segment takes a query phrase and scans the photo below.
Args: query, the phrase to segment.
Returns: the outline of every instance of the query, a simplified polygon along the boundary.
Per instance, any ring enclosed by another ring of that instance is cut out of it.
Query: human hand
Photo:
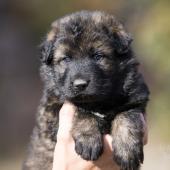
[[[115,162],[113,161],[112,154],[112,139],[110,135],[104,135],[104,151],[97,161],[87,161],[83,159],[76,153],[74,148],[75,144],[73,139],[70,133],[70,129],[71,131],[73,117],[76,111],[76,107],[70,103],[69,102],[65,102],[59,113],[59,128],[57,136],[57,142],[54,153],[53,168],[53,170],[119,170],[119,168]],[[145,135],[144,139],[144,143],[148,142],[147,141],[147,135]],[[142,114],[141,115],[145,125],[145,121]]]

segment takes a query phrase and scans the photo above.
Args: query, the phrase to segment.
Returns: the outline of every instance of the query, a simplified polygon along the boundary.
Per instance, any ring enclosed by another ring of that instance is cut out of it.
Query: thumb
[[[66,101],[63,105],[59,113],[59,127],[57,135],[57,141],[62,140],[70,140],[71,138],[70,132],[72,125],[73,118],[76,111],[76,107],[72,104],[70,102]]]

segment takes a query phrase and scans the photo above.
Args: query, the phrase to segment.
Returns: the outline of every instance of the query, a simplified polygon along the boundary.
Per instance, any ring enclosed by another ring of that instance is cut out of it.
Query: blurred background
[[[151,100],[148,107],[148,117],[149,139],[147,146],[145,146],[145,161],[141,170],[170,170],[170,53],[170,0],[118,0],[89,0],[31,0],[27,1],[19,0],[0,0],[0,170],[16,170],[21,169],[22,162],[25,154],[26,149],[34,123],[36,110],[42,93],[42,84],[39,75],[39,60],[37,54],[37,48],[46,32],[49,30],[50,23],[57,18],[69,13],[84,9],[95,10],[103,10],[114,14],[125,24],[128,31],[133,34],[134,40],[133,45],[136,53],[141,63],[141,70],[144,74],[146,80],[149,85],[151,92]]]

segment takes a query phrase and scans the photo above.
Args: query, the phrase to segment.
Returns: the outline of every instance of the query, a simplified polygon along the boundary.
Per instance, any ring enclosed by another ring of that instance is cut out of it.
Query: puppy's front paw
[[[113,158],[115,162],[119,165],[121,170],[139,170],[141,162],[142,164],[143,162],[144,157],[143,154],[143,147],[142,143],[136,142],[138,143],[134,143],[127,140],[128,141],[124,142],[116,140],[116,142],[113,138],[112,148],[113,146]]]
[[[90,135],[82,134],[84,135],[80,135],[74,138],[75,142],[75,149],[78,155],[79,154],[83,159],[88,160],[93,160],[91,161],[97,160],[102,153],[103,151],[103,143],[101,134],[95,135]]]

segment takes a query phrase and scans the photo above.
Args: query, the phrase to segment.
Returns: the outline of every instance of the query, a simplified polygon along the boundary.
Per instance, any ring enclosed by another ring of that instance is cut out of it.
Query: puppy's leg
[[[72,135],[75,142],[75,149],[76,151],[83,159],[88,160],[97,160],[102,153],[103,151],[103,141],[101,132],[99,130],[98,123],[95,117],[91,115],[79,114],[77,114],[74,121],[72,131]]]
[[[112,123],[112,129],[111,131],[113,139],[112,145],[113,147],[113,157],[117,164],[120,166],[121,170],[139,170],[140,167],[140,163],[143,163],[144,156],[143,155],[143,139],[144,131],[143,122],[141,116],[142,113],[139,112],[134,110],[129,110],[129,111],[118,114],[115,118]]]

